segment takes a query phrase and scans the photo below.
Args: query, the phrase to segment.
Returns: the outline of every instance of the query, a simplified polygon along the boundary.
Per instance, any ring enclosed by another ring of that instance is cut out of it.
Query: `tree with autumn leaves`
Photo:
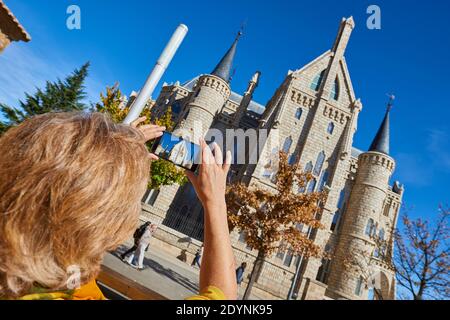
[[[125,118],[129,110],[129,106],[126,105],[126,99],[122,94],[117,83],[114,86],[106,88],[106,92],[100,94],[100,102],[99,102],[92,106],[92,111],[108,113],[114,122],[122,122]],[[188,181],[183,170],[178,168],[173,164],[165,160],[159,159],[160,160],[153,161],[150,170],[150,178],[148,186],[149,189],[159,189],[161,186],[175,184],[182,185]],[[151,118],[151,109],[147,107],[142,110],[141,116],[145,116],[147,118],[144,124],[148,124],[153,123],[161,126],[165,126],[167,131],[173,129],[174,125],[172,118],[172,112],[170,106],[167,110],[166,113],[159,118]],[[148,142],[148,148],[151,150],[152,142]]]
[[[237,183],[228,186],[226,197],[230,230],[236,229],[240,232],[245,234],[247,246],[259,251],[255,261],[248,285],[244,295],[244,300],[249,298],[253,285],[256,281],[265,259],[277,250],[290,248],[294,254],[301,255],[306,258],[311,257],[320,257],[322,253],[321,248],[303,232],[302,226],[314,229],[322,229],[323,227],[320,221],[321,204],[325,202],[326,192],[305,193],[296,191],[305,189],[307,184],[312,178],[311,173],[305,173],[299,170],[299,164],[290,165],[286,154],[280,151],[278,169],[275,181],[276,190],[271,190],[264,188]]]

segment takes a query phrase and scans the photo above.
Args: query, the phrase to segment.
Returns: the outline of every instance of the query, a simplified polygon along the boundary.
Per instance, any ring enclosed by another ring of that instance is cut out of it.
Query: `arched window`
[[[371,217],[368,221],[367,225],[366,226],[365,233],[367,236],[371,236],[373,228],[374,228],[374,222],[372,218]]]
[[[333,217],[332,223],[330,227],[330,230],[333,231],[337,229],[338,229],[342,212],[344,204],[345,196],[345,189],[342,189],[340,193],[339,198],[337,205],[338,210],[335,213]]]
[[[338,205],[337,203],[338,210],[341,210],[343,207],[345,196],[345,189],[342,189],[339,196]]]
[[[372,226],[371,234],[370,232],[371,237],[376,237],[376,235],[378,227],[378,223],[374,223]]]
[[[384,228],[381,228],[379,232],[379,238],[380,240],[384,240],[385,235],[385,231]]]
[[[375,247],[373,254],[374,257],[378,258],[379,256],[379,252],[378,247]]]
[[[320,192],[322,191],[324,187],[327,182],[328,178],[328,170],[325,170],[322,174],[319,185],[318,190]]]
[[[296,111],[295,115],[296,119],[300,120],[302,113],[302,108],[298,108]]]
[[[330,96],[330,98],[337,101],[339,96],[339,83],[338,78],[336,78],[331,89]]]
[[[305,173],[310,173],[312,171],[313,167],[312,163],[310,160],[305,166],[305,170],[304,168]]]
[[[286,153],[288,153],[292,143],[292,139],[289,135],[289,137],[285,137],[287,138],[285,139],[282,151]]]
[[[296,158],[295,153],[293,153],[289,156],[288,161],[289,165],[293,165],[295,162]]]
[[[311,83],[310,88],[315,91],[318,91],[320,87],[322,81],[326,70],[323,70],[321,73],[316,75]]]
[[[325,158],[325,152],[323,151],[321,151],[318,155],[317,157],[316,164],[315,163],[313,174],[317,176],[319,175],[322,169]]]
[[[334,130],[335,125],[333,124],[335,123],[331,122],[328,124],[327,131],[327,133],[330,134],[332,134]]]
[[[307,187],[307,193],[312,193],[314,191],[316,184],[316,180],[315,178],[311,180],[310,180]]]
[[[357,280],[356,282],[355,295],[360,296],[362,293],[363,282],[363,278],[361,275]]]

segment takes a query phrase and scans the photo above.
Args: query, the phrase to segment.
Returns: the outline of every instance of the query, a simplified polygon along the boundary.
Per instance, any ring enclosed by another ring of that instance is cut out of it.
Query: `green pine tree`
[[[89,62],[84,64],[81,68],[77,69],[64,80],[57,79],[56,82],[47,81],[44,90],[39,88],[35,94],[31,95],[26,93],[25,101],[19,101],[20,108],[14,108],[0,102],[0,113],[7,120],[0,120],[0,135],[12,126],[17,125],[26,119],[35,115],[52,112],[78,111],[83,110],[87,107],[82,101],[86,96],[84,89],[84,81],[88,74]]]

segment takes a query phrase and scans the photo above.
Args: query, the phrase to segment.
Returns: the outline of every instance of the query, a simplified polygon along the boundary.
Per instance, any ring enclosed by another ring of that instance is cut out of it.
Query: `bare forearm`
[[[201,266],[200,277],[200,288],[203,289],[210,285],[220,288],[228,299],[236,299],[237,293],[237,288],[235,272],[235,263],[229,235],[226,212],[226,206],[224,201],[221,201],[205,205],[204,248],[204,252]]]

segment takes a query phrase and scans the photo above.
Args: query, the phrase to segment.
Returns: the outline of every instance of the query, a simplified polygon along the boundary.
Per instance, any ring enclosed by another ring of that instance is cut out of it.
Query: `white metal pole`
[[[157,61],[153,69],[132,105],[123,123],[128,124],[137,119],[141,113],[152,94],[154,90],[171,61],[174,55],[182,42],[188,31],[187,25],[180,24],[175,31]]]

